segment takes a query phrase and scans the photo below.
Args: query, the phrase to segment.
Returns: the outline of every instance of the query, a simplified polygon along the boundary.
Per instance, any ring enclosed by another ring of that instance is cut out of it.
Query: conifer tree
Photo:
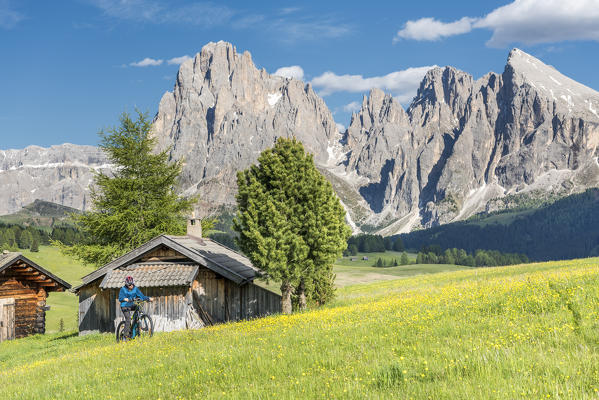
[[[33,238],[30,249],[31,252],[39,252],[39,243],[37,238]]]
[[[404,250],[404,252],[402,252],[400,262],[401,265],[408,265],[409,263],[409,259],[407,254]]]
[[[393,250],[398,252],[406,250],[405,249],[402,239],[400,238],[402,237],[397,237],[395,241],[393,243]]]
[[[138,117],[135,121],[126,113],[122,114],[119,126],[106,132],[100,132],[101,141],[100,145],[114,166],[111,173],[96,173],[90,196],[92,201],[92,212],[73,216],[85,239],[83,243],[78,243],[70,247],[60,245],[64,253],[72,255],[86,263],[100,266],[129,251],[160,234],[185,234],[185,217],[191,210],[194,199],[186,199],[176,195],[175,188],[181,169],[181,162],[168,162],[168,151],[154,152],[155,139],[151,135],[151,122],[145,114],[137,111]]]
[[[9,249],[15,249],[16,247],[16,239],[15,235],[14,230],[8,228],[5,232],[5,239],[6,247]]]
[[[23,230],[20,235],[19,238],[18,243],[18,247],[22,249],[29,249],[31,245],[33,238],[30,231],[28,230]]]
[[[315,167],[312,155],[305,152],[302,144],[295,139],[279,138],[273,148],[265,150],[258,159],[258,164],[238,173],[238,212],[234,222],[234,228],[239,234],[238,245],[254,264],[268,274],[268,278],[281,283],[282,311],[289,314],[292,310],[291,297],[294,288],[299,299],[299,309],[305,308],[307,296],[322,304],[332,297],[334,276],[332,272],[332,265],[346,247],[351,231],[345,222],[345,212],[329,183]]]

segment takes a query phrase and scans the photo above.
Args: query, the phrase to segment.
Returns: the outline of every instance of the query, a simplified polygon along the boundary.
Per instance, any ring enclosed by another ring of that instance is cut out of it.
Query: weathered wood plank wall
[[[154,328],[156,332],[167,332],[186,328],[186,314],[188,301],[188,287],[152,287],[150,288],[141,288],[145,295],[154,298],[153,302],[146,303],[142,306],[145,313],[151,316],[154,323]],[[113,306],[115,317],[112,330],[113,332],[120,322],[124,319],[118,299],[118,289],[111,290],[114,294]]]
[[[114,332],[114,328],[111,328],[114,320],[113,313],[111,309],[110,295],[109,291],[102,290],[98,287],[99,282],[98,282],[82,288],[79,293],[79,330],[80,334],[96,331],[103,332]]]
[[[207,324],[255,318],[281,312],[280,296],[251,283],[240,286],[220,276],[206,268],[201,267],[191,287],[161,287],[141,288],[144,294],[154,298],[154,302],[145,304],[144,311],[152,317],[157,332],[185,329],[189,322],[185,320],[190,304],[206,325]],[[89,331],[114,332],[123,317],[118,300],[119,289],[101,290],[96,283],[80,289],[80,333]],[[173,255],[165,250],[164,253],[157,253],[153,256],[165,254]],[[202,311],[209,315],[209,318],[202,318]]]
[[[205,269],[201,269],[198,274],[192,288],[197,293],[200,300],[200,304],[215,322],[220,322],[233,321],[243,319],[249,319],[281,312],[281,297],[277,294],[262,288],[252,283],[239,286],[233,282],[220,277],[210,270]]]
[[[24,285],[12,277],[0,284],[0,298],[10,298],[14,299],[14,334],[15,338],[21,338],[33,334],[41,334],[45,333],[45,303],[47,295],[43,288],[37,292],[34,289]]]

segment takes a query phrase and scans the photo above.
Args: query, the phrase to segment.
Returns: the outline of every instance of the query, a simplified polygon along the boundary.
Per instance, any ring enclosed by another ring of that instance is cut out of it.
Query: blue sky
[[[116,124],[120,113],[137,107],[153,116],[163,93],[173,87],[180,58],[196,54],[207,42],[222,40],[232,42],[239,51],[250,51],[257,66],[273,73],[283,67],[313,84],[322,95],[338,123],[348,125],[351,111],[372,86],[381,87],[407,105],[427,66],[451,65],[470,73],[477,78],[489,71],[502,72],[510,48],[519,47],[582,83],[599,91],[599,0],[558,1],[554,0],[401,2],[397,1],[310,1],[212,2],[141,0],[66,0],[56,1],[0,0],[0,148],[20,148],[33,144],[44,146],[63,143],[97,144],[99,130]]]

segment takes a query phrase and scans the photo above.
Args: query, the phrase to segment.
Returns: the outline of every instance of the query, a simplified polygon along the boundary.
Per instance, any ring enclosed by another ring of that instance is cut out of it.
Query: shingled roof
[[[40,266],[26,257],[20,252],[9,252],[5,253],[0,253],[0,273],[5,270],[9,268],[15,264],[20,261],[35,269],[41,274],[54,281],[65,289],[70,289],[71,285],[67,282],[63,280]]]
[[[186,257],[192,262],[205,267],[230,280],[240,285],[252,281],[262,274],[260,270],[254,267],[248,258],[208,238],[198,238],[190,236],[180,236],[160,235],[141,246],[107,264],[82,278],[82,284],[73,289],[76,291],[86,285],[103,277],[111,271],[125,267],[135,263],[143,256],[161,245],[172,249]]]
[[[111,288],[119,288],[123,286],[125,278],[129,276],[133,277],[136,286],[143,287],[185,286],[189,286],[193,281],[199,269],[199,265],[194,263],[151,262],[133,264],[108,272],[100,284],[100,288],[106,289]]]

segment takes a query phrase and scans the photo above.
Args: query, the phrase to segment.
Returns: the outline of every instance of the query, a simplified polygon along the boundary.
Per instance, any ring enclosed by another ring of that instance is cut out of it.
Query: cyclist
[[[125,284],[120,290],[119,294],[119,298],[121,309],[125,319],[125,336],[130,339],[131,333],[131,311],[135,311],[136,307],[134,301],[137,297],[142,300],[146,300],[151,301],[151,299],[143,294],[138,287],[135,286],[133,277],[127,276],[125,279]]]

